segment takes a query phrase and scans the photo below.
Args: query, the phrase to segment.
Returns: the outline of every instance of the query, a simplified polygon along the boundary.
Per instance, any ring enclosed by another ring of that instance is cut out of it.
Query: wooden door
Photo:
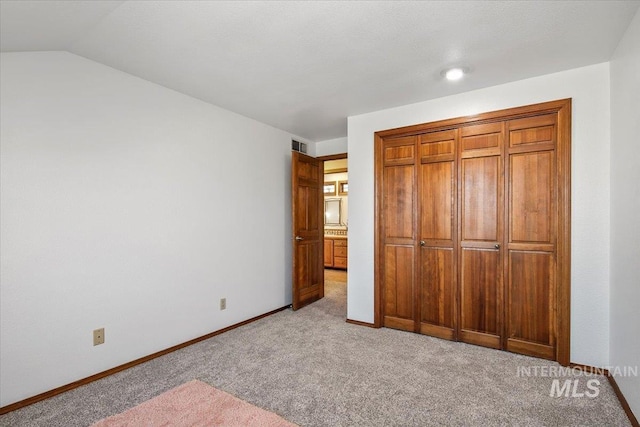
[[[294,310],[318,300],[324,296],[323,241],[323,195],[322,188],[324,176],[322,161],[297,152],[292,152],[292,215],[293,237],[293,255],[292,306]]]
[[[383,174],[382,181],[382,211],[378,219],[382,224],[382,240],[383,261],[381,266],[384,284],[383,305],[383,326],[410,331],[416,331],[417,295],[416,276],[415,272],[417,243],[417,202],[414,189],[417,183],[416,163],[416,137],[406,137],[386,140],[379,146],[382,151],[379,157],[382,161]]]
[[[375,232],[375,325],[391,327],[554,360],[565,366],[570,362],[570,287],[571,99],[546,103],[376,132],[375,137],[376,203]]]
[[[556,114],[551,114],[508,121],[508,159],[507,163],[508,205],[507,280],[506,298],[507,302],[507,335],[506,350],[554,360],[556,353],[555,315],[556,296],[556,253],[557,219],[556,192],[557,185],[556,150]]]
[[[460,273],[460,339],[465,342],[496,348],[502,348],[503,308],[503,264],[502,260],[503,226],[503,189],[504,185],[502,152],[504,144],[504,123],[498,122],[482,125],[466,126],[461,129],[460,146],[460,189],[459,193],[460,217],[459,227],[460,233],[460,252],[459,257]]]
[[[456,338],[456,276],[457,214],[456,210],[457,202],[456,144],[458,137],[458,129],[427,133],[420,136],[419,147],[420,159],[418,189],[420,215],[419,293],[420,333],[452,340]]]

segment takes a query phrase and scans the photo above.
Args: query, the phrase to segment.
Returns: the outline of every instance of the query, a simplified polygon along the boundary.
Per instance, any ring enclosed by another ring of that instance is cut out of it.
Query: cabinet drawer
[[[347,257],[347,247],[334,247],[334,256],[337,257]]]
[[[347,247],[347,239],[334,239],[334,246],[337,247]]]
[[[334,267],[337,268],[342,268],[346,269],[347,267],[347,258],[341,257],[334,257]]]

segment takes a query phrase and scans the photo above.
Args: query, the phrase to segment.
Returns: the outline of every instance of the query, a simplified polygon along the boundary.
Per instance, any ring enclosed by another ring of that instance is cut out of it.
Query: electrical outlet
[[[95,346],[97,345],[104,344],[105,340],[105,333],[104,328],[100,328],[93,331],[93,345]]]
[[[226,298],[221,298],[220,301],[220,310],[225,310],[226,308]]]

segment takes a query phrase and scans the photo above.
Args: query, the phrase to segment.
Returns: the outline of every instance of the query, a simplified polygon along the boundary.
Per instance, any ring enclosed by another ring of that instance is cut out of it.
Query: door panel
[[[414,291],[415,291],[414,258],[414,248],[410,246],[386,245],[384,261],[385,268],[384,321],[384,326],[411,331],[415,330]]]
[[[552,268],[552,259],[551,254],[530,252],[512,251],[509,257],[510,266],[509,273],[510,278],[509,283],[510,297],[509,312],[510,326],[509,337],[548,345],[553,344],[553,334],[550,328],[553,320],[549,310],[554,306],[553,278],[548,276]]]
[[[524,118],[509,121],[509,147],[529,146],[536,143],[539,149],[541,145],[555,145],[556,139],[556,114],[548,114],[544,115]]]
[[[417,323],[416,314],[416,302],[417,294],[415,267],[416,222],[417,212],[415,189],[417,176],[415,168],[416,156],[416,137],[405,137],[385,141],[382,147],[382,186],[383,190],[382,209],[383,266],[382,271],[384,286],[382,297],[382,326],[410,331],[414,331]]]
[[[454,309],[455,293],[454,266],[453,248],[430,248],[422,247],[421,256],[420,323],[420,329],[422,333],[448,339],[454,339],[455,335]]]
[[[385,239],[394,238],[415,239],[414,223],[416,214],[414,201],[415,169],[411,164],[407,166],[397,166],[385,168],[384,185],[384,191],[385,195],[384,199]]]
[[[446,130],[448,131],[443,131],[428,133],[420,136],[420,157],[422,163],[438,161],[454,161],[454,155],[456,151],[456,147],[458,131],[456,130]]]
[[[302,183],[298,188],[295,206],[296,206],[295,224],[296,230],[306,233],[315,233],[318,231],[320,222],[316,212],[320,207],[318,196],[319,194],[319,189],[310,187]]]
[[[551,237],[551,223],[553,203],[553,152],[548,151],[510,155],[510,242],[553,243]]]
[[[457,252],[455,248],[457,210],[456,183],[457,179],[455,158],[460,131],[456,129],[429,133],[420,136],[420,161],[418,191],[419,205],[420,254],[419,265],[419,329],[420,333],[451,340],[456,339],[456,265]]]
[[[406,164],[407,161],[412,162],[415,157],[415,147],[413,143],[413,138],[409,138],[409,144],[400,144],[402,145],[395,144],[385,148],[385,152],[384,155],[385,165],[400,164]]]
[[[499,147],[500,143],[500,133],[488,133],[490,134],[476,135],[466,136],[462,138],[462,150],[464,151]]]
[[[296,276],[298,279],[298,299],[303,306],[318,299],[320,292],[321,283],[317,279],[319,275],[319,267],[315,260],[320,257],[318,250],[318,245],[301,241],[296,247],[296,257],[298,261],[296,265]]]
[[[556,282],[557,268],[555,262],[557,252],[557,194],[558,188],[556,168],[556,115],[544,115],[509,121],[509,144],[507,165],[509,224],[508,228],[509,254],[506,293],[506,349],[515,352],[555,360],[557,343],[556,328],[557,286]]]
[[[421,228],[420,233],[421,239],[445,240],[452,242],[453,237],[454,203],[454,162],[439,162],[437,163],[429,163],[421,165],[421,188],[420,201],[421,213],[420,217],[421,223]]]
[[[501,155],[504,137],[503,126],[504,125],[500,122],[486,124],[465,126],[461,130],[460,150],[462,158],[496,155]]]
[[[323,245],[323,213],[322,207],[323,162],[297,152],[292,152],[292,204],[293,252],[292,307],[296,310],[323,297],[324,293]]]
[[[463,248],[461,252],[461,326],[463,341],[465,341],[496,348],[501,348],[501,320],[499,315],[502,304],[501,267],[499,250],[468,248]]]
[[[549,253],[512,251],[509,257],[508,313],[507,350],[549,359],[553,359],[555,355],[555,335],[554,331],[555,319],[553,312],[555,305],[555,282],[553,273],[553,256]]]
[[[461,236],[462,240],[488,241],[498,243],[498,231],[500,187],[501,182],[500,175],[500,157],[492,156],[466,159],[462,159],[462,180],[461,184],[462,194],[462,229]]]
[[[460,258],[459,271],[460,303],[460,340],[470,343],[495,348],[502,348],[503,332],[503,259],[501,255],[501,246],[503,242],[504,190],[502,151],[504,147],[504,122],[467,126],[461,130],[460,171]]]

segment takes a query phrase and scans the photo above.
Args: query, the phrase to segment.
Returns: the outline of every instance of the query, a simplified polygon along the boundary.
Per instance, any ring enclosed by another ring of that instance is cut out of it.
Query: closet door
[[[383,326],[410,331],[416,331],[417,298],[416,275],[416,246],[417,214],[418,210],[415,191],[417,183],[416,168],[416,136],[395,138],[383,141],[381,157],[383,162],[382,173],[382,192],[383,196],[381,217],[383,262],[381,267],[383,279]]]
[[[504,122],[461,127],[460,150],[460,189],[459,193],[460,217],[459,227],[460,247],[460,341],[495,348],[502,348],[503,308],[503,261],[502,256],[504,204],[504,177],[503,170]]]
[[[455,159],[458,129],[428,133],[420,136],[420,159],[418,188],[420,212],[419,287],[419,312],[421,333],[451,340],[456,338],[455,330],[456,260],[456,198],[457,179]]]
[[[508,188],[508,226],[507,337],[506,350],[554,360],[556,355],[555,317],[556,297],[556,265],[557,215],[556,114],[552,114],[509,121],[507,174]]]
[[[571,103],[569,99],[376,132],[375,136],[376,212],[374,324],[554,360],[565,366],[570,362],[570,285]]]

